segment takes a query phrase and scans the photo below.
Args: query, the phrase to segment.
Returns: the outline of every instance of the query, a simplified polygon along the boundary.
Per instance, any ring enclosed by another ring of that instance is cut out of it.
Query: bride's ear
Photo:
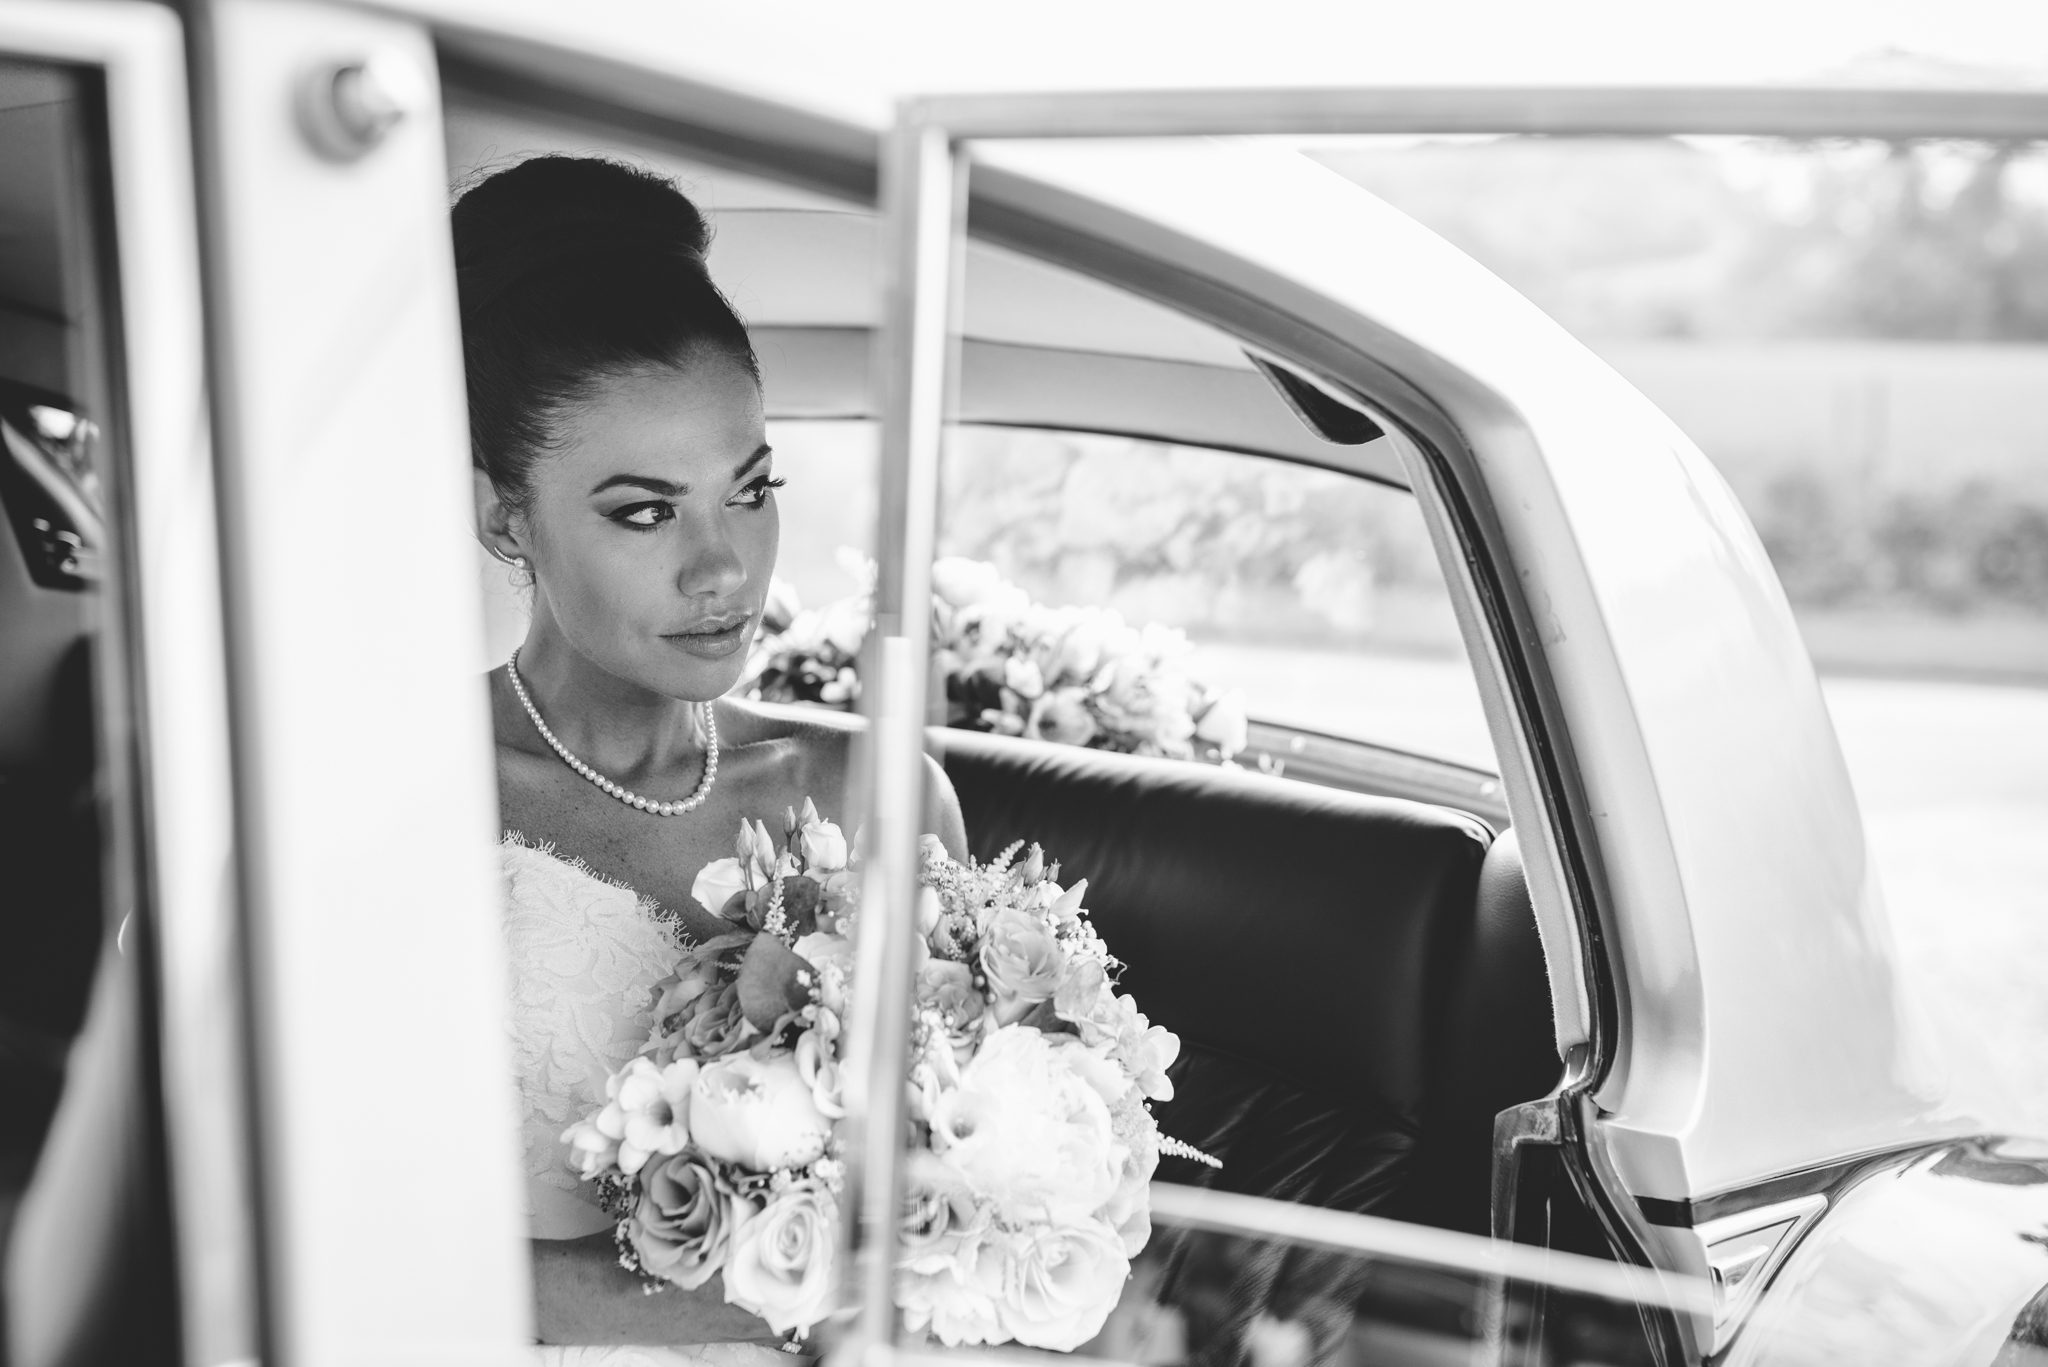
[[[526,550],[519,535],[513,510],[505,501],[488,475],[480,470],[472,470],[476,536],[486,551],[501,561],[523,567],[526,558]]]

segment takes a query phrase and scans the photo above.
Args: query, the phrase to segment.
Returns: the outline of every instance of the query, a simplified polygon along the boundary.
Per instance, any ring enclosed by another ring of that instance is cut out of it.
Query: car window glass
[[[976,424],[951,428],[944,458],[939,553],[978,584],[957,592],[1016,592],[1036,613],[1064,611],[1184,635],[1174,657],[1204,698],[1239,698],[1250,725],[1239,763],[1324,782],[1366,781],[1371,759],[1341,742],[1364,742],[1478,771],[1495,768],[1485,719],[1443,578],[1413,493],[1387,483],[1265,456],[1117,435]],[[840,703],[845,688],[813,635],[836,625],[836,607],[863,593],[876,435],[868,423],[790,422],[777,427],[774,440],[792,478],[824,495],[789,505],[781,570],[798,604],[817,613],[770,668],[766,686],[773,696]],[[944,666],[955,675],[947,720],[954,725],[1158,752],[1161,739],[1085,720],[1057,697],[1043,705],[997,683],[984,656],[957,638]],[[1214,757],[1225,724],[1221,713],[1203,735],[1162,748]],[[1444,798],[1499,806],[1498,789],[1481,776]],[[1085,682],[1076,674],[1048,685],[1056,696]],[[1090,655],[1091,675],[1106,662]]]
[[[1158,623],[1191,636],[1190,670],[1217,688],[1237,691],[1256,720],[1411,750],[1489,768],[1492,750],[1445,586],[1412,493],[1358,477],[1253,455],[1123,437],[976,427],[960,432],[947,454],[941,552],[991,564],[1040,602],[1106,607],[1133,625]],[[1274,735],[1267,742],[1284,764],[1286,741]]]
[[[2048,865],[2048,653],[2048,420],[2040,401],[2048,371],[2048,143],[2015,141],[1657,137],[1605,139],[1498,137],[1348,139],[1315,145],[1308,153],[1438,231],[1566,325],[1678,423],[1731,486],[1768,551],[1817,667],[1856,790],[1904,964],[1959,1062],[1961,1096],[1997,1126],[2028,1134],[2048,1125],[2048,1070],[2035,1043],[2048,1028],[2048,1010],[2027,968],[2048,952],[2037,901]]]

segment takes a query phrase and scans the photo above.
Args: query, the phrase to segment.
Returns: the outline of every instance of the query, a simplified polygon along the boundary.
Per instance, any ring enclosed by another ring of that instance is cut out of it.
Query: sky
[[[2048,0],[1462,0],[849,0],[447,0],[405,0],[421,9],[643,60],[656,51],[735,88],[757,87],[865,122],[880,122],[897,94],[990,90],[1393,84],[1639,83],[1665,84],[1811,80],[1888,51],[1989,70],[1997,82],[2048,87]]]
[[[1396,4],[1348,0],[1036,0],[1030,5],[965,3],[961,0],[887,0],[869,5],[831,4],[837,23],[856,22],[890,38],[879,46],[880,70],[849,74],[849,79],[880,78],[889,85],[967,88],[1181,84],[1345,84],[1372,81],[1699,82],[1800,79],[1890,48],[1953,62],[1988,65],[2048,85],[2048,1],[2032,0],[1730,0],[1690,4],[1645,0],[1406,0]],[[826,4],[791,3],[792,11],[822,13]]]

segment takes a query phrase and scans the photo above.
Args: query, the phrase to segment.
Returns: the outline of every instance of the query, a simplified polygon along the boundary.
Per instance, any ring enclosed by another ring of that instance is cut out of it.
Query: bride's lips
[[[751,613],[733,619],[712,621],[679,633],[665,635],[663,639],[682,650],[703,659],[712,660],[727,658],[747,645],[752,635],[753,619]]]

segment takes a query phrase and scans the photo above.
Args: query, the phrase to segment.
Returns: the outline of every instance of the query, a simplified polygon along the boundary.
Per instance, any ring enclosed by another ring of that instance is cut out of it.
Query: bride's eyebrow
[[[588,492],[591,497],[616,487],[634,487],[644,489],[663,497],[678,498],[685,496],[690,492],[690,486],[663,480],[655,477],[630,474],[617,474],[602,480]],[[741,478],[772,455],[772,448],[765,443],[734,469],[732,479]]]
[[[618,474],[602,480],[590,490],[590,495],[594,496],[614,487],[637,487],[665,497],[675,498],[687,495],[690,486],[673,483],[653,477],[628,474]]]

